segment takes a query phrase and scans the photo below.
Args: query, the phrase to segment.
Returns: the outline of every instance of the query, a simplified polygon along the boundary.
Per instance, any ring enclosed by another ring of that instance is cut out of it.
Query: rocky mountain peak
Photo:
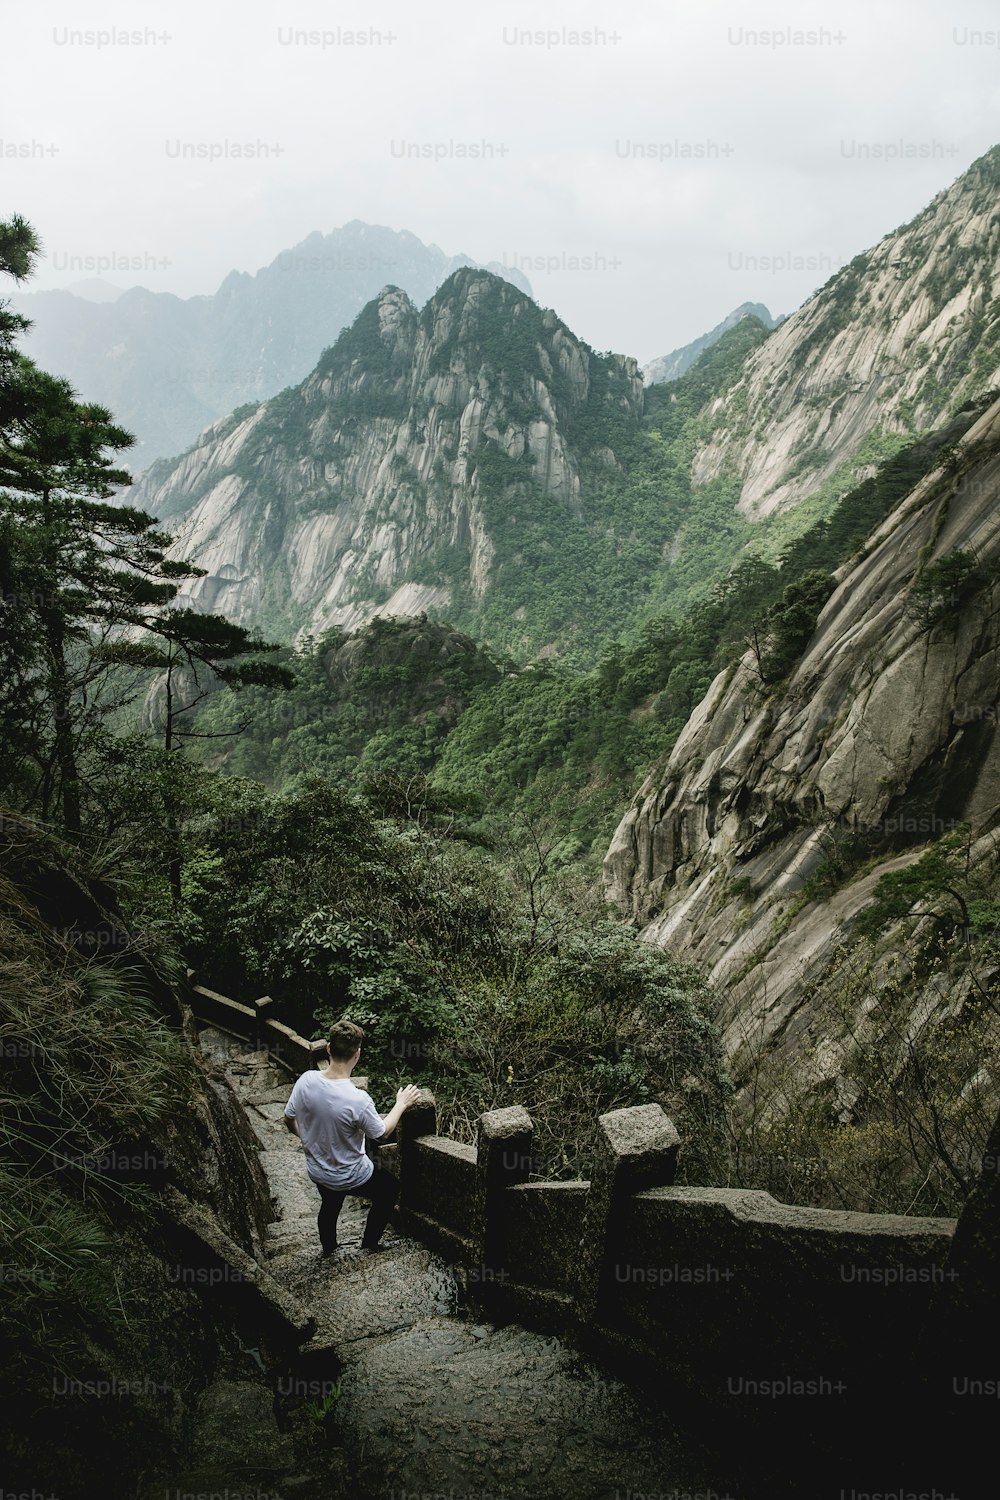
[[[410,233],[354,220],[326,234],[315,231],[254,273],[236,269],[225,276],[215,294],[185,298],[136,286],[116,296],[94,300],[70,292],[18,292],[13,301],[33,322],[24,350],[41,364],[109,406],[139,441],[130,461],[137,472],[159,457],[183,451],[203,429],[244,403],[262,400],[305,378],[321,353],[386,284],[405,289],[419,307],[456,269],[472,264],[465,255],[449,256]],[[518,270],[489,262],[491,269],[529,293],[530,285]]]
[[[132,493],[134,501],[162,518],[180,516],[177,551],[195,557],[210,573],[192,588],[190,602],[289,636],[297,629],[318,633],[332,624],[351,630],[378,615],[407,615],[450,607],[465,620],[476,611],[494,581],[498,553],[514,555],[531,525],[570,535],[587,525],[588,489],[616,468],[619,433],[638,431],[643,401],[641,374],[633,358],[595,354],[556,317],[502,278],[480,268],[458,268],[419,310],[400,286],[388,284],[366,305],[301,385],[213,426],[182,459],[158,465]]]
[[[746,317],[755,317],[768,329],[775,327],[780,320],[776,320],[762,303],[743,302],[710,331],[691,342],[649,362],[643,369],[644,380],[648,384],[671,382],[679,378],[690,368],[704,351],[712,346],[731,328]]]

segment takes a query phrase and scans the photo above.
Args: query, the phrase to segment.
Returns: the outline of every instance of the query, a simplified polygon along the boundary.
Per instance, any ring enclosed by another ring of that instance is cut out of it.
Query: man
[[[413,1084],[398,1090],[395,1107],[383,1118],[378,1115],[369,1093],[356,1087],[350,1077],[359,1060],[364,1033],[358,1025],[343,1019],[332,1026],[326,1050],[330,1061],[325,1069],[308,1070],[296,1082],[284,1111],[285,1125],[303,1141],[307,1172],[322,1197],[317,1224],[324,1258],[333,1254],[337,1247],[337,1221],[346,1194],[365,1196],[371,1203],[363,1235],[362,1250],[377,1251],[397,1197],[398,1186],[391,1172],[374,1165],[365,1152],[365,1140],[383,1140],[391,1134],[403,1113],[416,1100],[419,1091]]]

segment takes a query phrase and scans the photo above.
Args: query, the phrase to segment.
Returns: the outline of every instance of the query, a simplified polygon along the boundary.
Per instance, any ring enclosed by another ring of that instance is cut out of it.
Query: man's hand
[[[415,1085],[407,1085],[397,1091],[396,1102],[389,1114],[383,1117],[384,1133],[384,1138],[391,1134],[403,1113],[415,1102],[419,1095],[420,1091]]]

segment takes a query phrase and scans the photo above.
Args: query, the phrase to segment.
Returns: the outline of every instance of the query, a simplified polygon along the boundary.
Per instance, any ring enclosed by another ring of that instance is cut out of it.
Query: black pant
[[[337,1225],[342,1204],[348,1193],[367,1198],[371,1200],[362,1241],[363,1248],[376,1248],[388,1222],[398,1195],[398,1184],[392,1173],[376,1165],[371,1177],[363,1184],[346,1190],[340,1190],[315,1182],[322,1199],[318,1217],[318,1228],[324,1254],[330,1252],[337,1246]]]

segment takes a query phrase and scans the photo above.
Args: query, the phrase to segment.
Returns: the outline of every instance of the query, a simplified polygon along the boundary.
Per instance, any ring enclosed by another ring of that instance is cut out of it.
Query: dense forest
[[[553,862],[593,871],[627,802],[652,764],[664,759],[715,675],[752,649],[762,696],[778,691],[812,634],[818,612],[834,587],[833,572],[863,548],[864,540],[975,419],[990,399],[987,395],[963,409],[945,429],[913,438],[796,536],[785,519],[759,526],[751,548],[739,548],[749,530],[727,502],[730,532],[718,526],[709,498],[700,521],[707,536],[686,542],[696,561],[670,570],[671,607],[638,620],[622,637],[608,631],[598,661],[589,667],[583,653],[543,654],[525,665],[500,652],[483,620],[477,641],[439,621],[379,618],[348,637],[336,629],[274,657],[294,675],[294,687],[277,691],[266,687],[211,691],[185,719],[192,752],[202,762],[255,778],[277,791],[303,772],[321,767],[342,784],[373,772],[427,780],[438,793],[462,794],[465,806],[545,821],[560,833]],[[733,374],[758,336],[740,324],[670,388],[650,390],[638,461],[623,479],[644,492],[651,487],[646,453],[667,446],[702,402]]]

